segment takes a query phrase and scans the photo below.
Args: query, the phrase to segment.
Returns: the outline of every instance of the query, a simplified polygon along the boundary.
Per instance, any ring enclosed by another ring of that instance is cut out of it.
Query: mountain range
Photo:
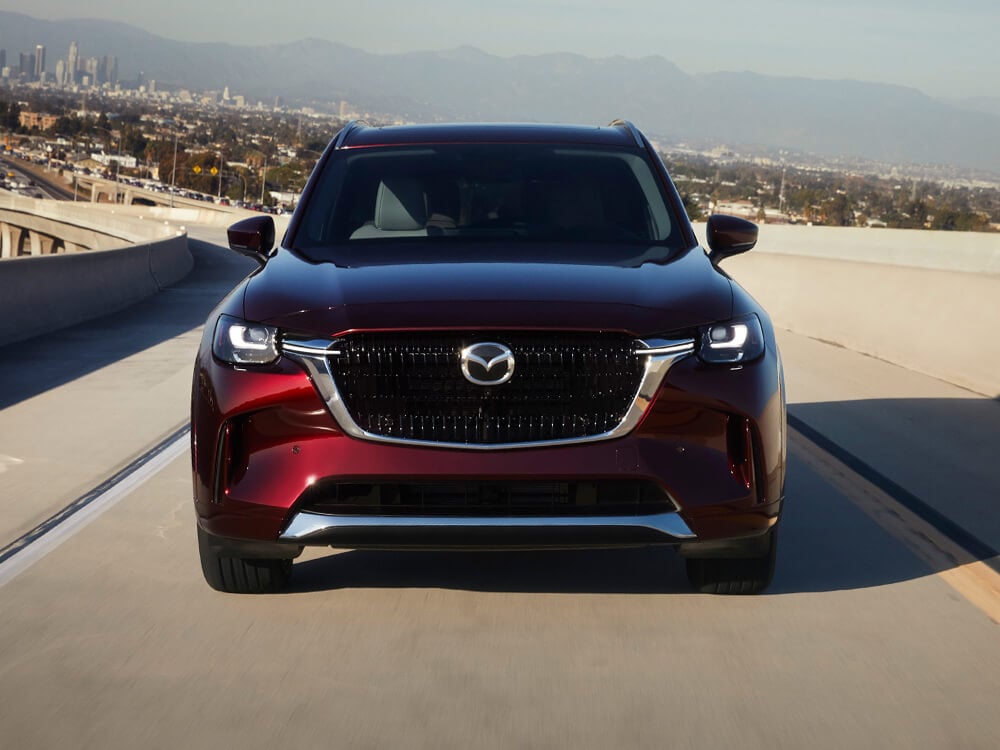
[[[353,108],[416,121],[450,120],[563,121],[603,124],[616,117],[627,117],[650,134],[667,140],[783,148],[828,157],[851,157],[894,163],[946,165],[1000,173],[1000,102],[994,98],[971,101],[936,99],[912,88],[888,84],[759,75],[751,72],[687,73],[664,57],[594,59],[566,53],[501,58],[470,47],[441,51],[377,55],[340,43],[316,39],[265,46],[195,43],[167,39],[121,23],[94,20],[46,21],[0,10],[0,47],[8,51],[8,63],[42,43],[47,49],[47,70],[55,70],[55,60],[66,57],[71,40],[79,43],[81,57],[117,55],[121,80],[134,79],[140,70],[161,85],[200,90],[229,89],[252,100],[326,103],[348,100]]]

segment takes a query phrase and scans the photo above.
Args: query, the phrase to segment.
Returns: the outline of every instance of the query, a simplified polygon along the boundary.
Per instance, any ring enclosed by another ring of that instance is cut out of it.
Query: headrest
[[[381,181],[377,192],[374,219],[374,225],[378,230],[397,231],[423,229],[427,221],[427,200],[421,183],[413,178],[405,177],[391,177]]]

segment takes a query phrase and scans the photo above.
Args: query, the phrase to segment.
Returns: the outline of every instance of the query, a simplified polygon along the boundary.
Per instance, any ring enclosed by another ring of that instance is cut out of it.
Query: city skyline
[[[835,6],[810,0],[760,0],[755,4],[718,0],[708,12],[691,4],[678,5],[648,0],[622,0],[614,4],[592,0],[513,0],[502,7],[479,0],[436,0],[430,7],[390,0],[361,7],[340,2],[309,8],[307,17],[297,12],[275,13],[272,5],[253,0],[237,3],[225,0],[209,5],[182,0],[160,7],[106,0],[90,3],[85,11],[66,0],[36,0],[30,15],[45,20],[66,20],[83,16],[123,22],[174,40],[236,44],[284,43],[306,38],[323,38],[377,53],[441,50],[468,45],[499,56],[568,52],[593,57],[661,55],[689,73],[748,70],[769,75],[873,81],[911,86],[934,96],[967,97],[1000,97],[995,81],[1000,77],[1000,50],[995,43],[995,30],[1000,24],[1000,6],[990,0],[956,0],[946,7],[928,0],[845,0]],[[31,49],[33,41],[5,39],[0,29],[0,47]],[[21,4],[0,0],[0,10],[24,13]]]
[[[71,86],[81,82],[89,86],[98,86],[107,82],[113,85],[118,83],[118,61],[116,55],[108,55],[84,57],[80,56],[78,43],[74,41],[68,45],[66,56],[62,56],[56,51],[53,65],[48,65],[47,56],[47,47],[42,44],[34,44],[34,52],[17,52],[19,63],[16,71],[6,65],[6,49],[0,46],[0,80],[19,75],[31,81],[44,81],[61,86]]]

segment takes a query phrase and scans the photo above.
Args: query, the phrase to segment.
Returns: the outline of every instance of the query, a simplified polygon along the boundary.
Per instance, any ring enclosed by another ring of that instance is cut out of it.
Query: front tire
[[[212,543],[213,537],[199,526],[197,530],[199,551],[202,570],[205,580],[213,589],[228,593],[252,594],[277,593],[286,588],[291,574],[292,566],[292,559],[253,559],[228,556],[221,552],[218,545]]]
[[[766,550],[763,556],[714,558],[686,558],[686,568],[688,580],[693,588],[701,593],[742,595],[762,593],[771,583],[775,569],[777,545],[777,528],[772,528],[767,534],[768,538]]]

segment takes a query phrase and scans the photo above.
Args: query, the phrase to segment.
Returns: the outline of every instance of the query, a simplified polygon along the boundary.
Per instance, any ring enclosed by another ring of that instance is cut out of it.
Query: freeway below
[[[73,200],[73,192],[61,184],[58,177],[39,168],[11,159],[0,159],[0,178],[7,178],[9,184],[21,184],[26,187],[15,191],[28,197],[40,197],[57,200]],[[13,174],[12,178],[7,175]]]
[[[775,583],[766,595],[748,598],[695,595],[688,591],[681,561],[668,550],[507,553],[404,553],[310,550],[296,563],[290,593],[255,597],[221,595],[205,586],[198,566],[187,451],[183,436],[192,362],[204,316],[252,264],[220,247],[221,230],[192,229],[195,270],[186,280],[118,315],[0,350],[0,714],[0,746],[40,748],[378,747],[993,748],[1000,746],[1000,629],[996,458],[1000,453],[1000,402],[803,335],[781,332],[792,419],[787,511]],[[59,512],[76,499],[88,507],[63,524]],[[13,547],[30,541],[33,528],[49,532],[16,556]]]
[[[63,177],[55,170],[23,160],[7,158],[0,160],[1,177],[10,172],[15,174],[14,182],[26,184],[28,189],[17,192],[28,197],[42,197],[56,200],[119,203],[153,206],[182,207],[204,209],[209,208],[225,213],[230,213],[225,206],[217,206],[207,195],[203,201],[165,191],[159,192],[122,181],[94,176],[74,175],[71,184],[68,177]]]

